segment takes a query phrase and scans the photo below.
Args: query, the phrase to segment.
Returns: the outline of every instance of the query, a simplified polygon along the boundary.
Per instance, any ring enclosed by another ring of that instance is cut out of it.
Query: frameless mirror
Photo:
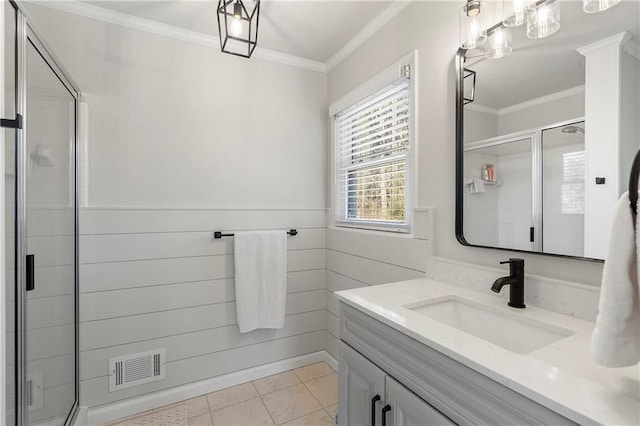
[[[640,146],[640,2],[623,2],[604,12],[593,14],[583,13],[582,2],[562,1],[560,5],[561,28],[548,38],[528,39],[526,25],[510,28],[513,50],[511,54],[500,59],[491,59],[486,46],[469,50],[460,49],[456,58],[457,78],[456,106],[456,235],[461,244],[600,260],[605,256],[614,207],[621,194],[627,190],[633,157]],[[499,31],[507,29],[500,24],[489,29],[489,41]]]

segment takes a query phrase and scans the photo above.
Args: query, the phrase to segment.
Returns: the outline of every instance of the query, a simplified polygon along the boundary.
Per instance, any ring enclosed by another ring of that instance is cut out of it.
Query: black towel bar
[[[223,237],[228,237],[236,235],[233,233],[224,234],[220,231],[215,231],[214,233],[214,237],[215,239],[219,239]],[[294,236],[298,234],[298,232],[296,229],[292,229],[287,232],[288,235]]]

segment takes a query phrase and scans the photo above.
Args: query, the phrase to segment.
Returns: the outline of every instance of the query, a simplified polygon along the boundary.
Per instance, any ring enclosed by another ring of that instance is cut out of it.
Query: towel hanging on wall
[[[279,231],[256,231],[236,232],[234,245],[235,282],[236,308],[238,324],[241,334],[260,328],[280,328],[284,327],[287,286],[287,232]]]
[[[616,207],[606,260],[604,266],[598,314],[590,348],[591,357],[596,364],[608,367],[622,367],[636,365],[640,360],[640,291],[638,277],[638,234],[634,228],[633,215],[629,208],[629,193],[624,193],[620,198]]]

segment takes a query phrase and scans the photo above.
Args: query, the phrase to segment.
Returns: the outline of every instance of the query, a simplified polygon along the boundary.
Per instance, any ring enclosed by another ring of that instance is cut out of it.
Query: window
[[[336,114],[335,119],[336,205],[336,225],[391,230],[402,232],[409,232],[407,185],[410,165],[409,159],[411,134],[410,128],[411,118],[410,83],[408,78],[401,78],[370,96]]]
[[[563,172],[562,195],[562,214],[584,214],[585,178],[585,151],[563,153]]]

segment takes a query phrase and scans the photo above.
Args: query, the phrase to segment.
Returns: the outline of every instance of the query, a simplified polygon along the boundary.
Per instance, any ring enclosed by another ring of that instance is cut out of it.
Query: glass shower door
[[[26,395],[28,424],[43,423],[51,425],[64,424],[76,403],[76,267],[76,240],[75,236],[76,216],[75,181],[76,99],[58,77],[39,49],[39,45],[29,35],[26,48],[26,182],[26,309],[25,326],[26,334]]]
[[[4,193],[4,249],[1,272],[4,276],[4,306],[0,306],[0,311],[4,321],[5,342],[4,355],[4,364],[5,388],[0,390],[0,397],[4,398],[5,410],[5,417],[0,419],[0,424],[7,425],[14,425],[16,418],[16,371],[15,296],[16,275],[15,264],[15,243],[16,169],[15,165],[16,149],[16,130],[11,128],[2,128],[3,143],[4,181],[3,185]],[[3,30],[4,34],[4,79],[1,83],[4,87],[4,105],[3,118],[12,118],[16,117],[15,96],[15,81],[16,12],[9,2],[3,2],[4,14]]]
[[[543,248],[545,253],[554,253],[575,256],[585,256],[585,224],[586,159],[584,127],[584,120],[566,125],[542,130],[543,182],[543,215],[544,219],[543,240]]]

